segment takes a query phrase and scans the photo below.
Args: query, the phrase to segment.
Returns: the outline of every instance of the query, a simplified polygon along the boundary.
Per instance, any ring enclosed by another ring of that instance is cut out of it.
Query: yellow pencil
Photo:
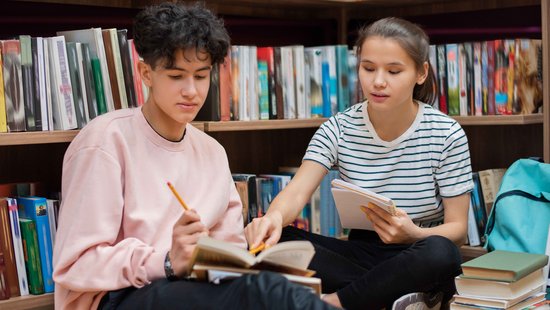
[[[265,249],[265,243],[261,243],[260,245],[253,249],[249,250],[249,253],[253,255],[254,255],[261,251]]]
[[[189,208],[185,203],[174,187],[170,182],[167,182],[167,184],[168,186],[182,206],[186,211],[190,209]]]

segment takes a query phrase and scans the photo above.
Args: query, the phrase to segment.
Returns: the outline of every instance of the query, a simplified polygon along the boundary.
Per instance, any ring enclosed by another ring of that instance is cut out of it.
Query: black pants
[[[316,276],[322,278],[323,293],[337,292],[343,306],[347,309],[377,309],[384,308],[391,309],[392,302],[403,295],[414,292],[425,292],[440,291],[444,292],[444,301],[448,301],[455,292],[454,277],[460,274],[461,257],[458,247],[445,237],[437,236],[432,236],[409,245],[395,244],[384,244],[374,231],[352,230],[347,241],[310,233],[293,227],[285,227],[280,241],[303,239],[311,241],[314,245],[316,252],[309,268],[316,271]]]
[[[102,300],[99,306],[99,310],[126,309],[214,309],[315,309],[323,310],[336,309],[322,301],[308,289],[302,286],[291,283],[278,274],[269,272],[262,272],[257,275],[245,275],[237,279],[216,284],[187,280],[169,281],[165,279],[158,280],[142,288],[128,288],[108,293]]]

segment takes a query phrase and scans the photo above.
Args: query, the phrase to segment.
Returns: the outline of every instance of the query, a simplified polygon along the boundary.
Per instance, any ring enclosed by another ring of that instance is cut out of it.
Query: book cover
[[[283,74],[281,54],[281,47],[273,47],[274,74],[275,79],[274,83],[275,93],[276,119],[285,119],[284,108],[283,85],[283,79],[282,74]]]
[[[516,52],[515,71],[516,89],[513,107],[513,114],[526,114],[537,113],[542,106],[543,102],[541,54],[542,52],[541,40],[527,39],[518,39],[516,42]]]
[[[234,279],[246,274],[258,274],[261,270],[221,266],[195,264],[193,271],[199,281],[206,281],[218,284],[224,280]],[[312,289],[312,292],[320,296],[321,292],[321,279],[310,276],[303,276],[281,273],[281,275],[288,279],[291,282],[298,284],[303,285]]]
[[[336,57],[337,91],[337,103],[338,111],[341,112],[345,110],[351,106],[350,100],[349,89],[348,55],[348,49],[347,45],[336,45],[335,48]]]
[[[117,76],[114,52],[110,33],[108,29],[103,29],[101,33],[103,41],[103,45],[105,50],[105,56],[107,67],[107,71],[101,73],[109,76],[109,80],[112,94],[113,98],[114,109],[117,110],[123,108],[122,95],[120,91],[119,82]]]
[[[224,58],[224,62],[219,65],[219,77],[220,117],[220,121],[228,121],[233,119],[232,107],[233,105],[233,97],[231,69],[231,54],[229,50],[228,53]]]
[[[43,38],[41,37],[32,37],[31,41],[33,72],[33,81],[35,101],[35,122],[36,130],[46,131],[49,130],[48,117],[48,104],[46,99],[45,72],[45,64]]]
[[[392,215],[397,211],[394,202],[389,198],[385,197],[367,189],[365,189],[350,183],[339,179],[336,179],[331,182],[332,188],[332,192],[336,205],[342,226],[346,228],[364,229],[373,230],[372,222],[366,217],[366,215],[361,208],[369,205],[370,204],[374,204],[382,208]]]
[[[132,64],[130,50],[128,42],[127,33],[127,29],[120,29],[116,30],[120,55],[121,66],[123,77],[128,107],[138,107],[134,89],[133,80]]]
[[[238,181],[246,182],[247,188],[248,197],[246,200],[248,203],[248,222],[255,218],[261,214],[261,210],[259,210],[257,203],[256,175],[252,174],[237,173],[233,173],[232,176],[234,182],[240,182]]]
[[[448,115],[455,116],[460,115],[460,93],[459,82],[460,78],[459,73],[459,55],[458,44],[446,44],[446,53],[447,75],[448,99]]]
[[[322,84],[322,50],[319,48],[313,47],[305,48],[305,60],[307,76],[306,77],[306,93],[307,99],[310,103],[311,107],[311,116],[315,118],[323,116],[323,107]]]
[[[258,59],[257,67],[258,73],[258,80],[259,116],[259,120],[269,120],[269,93],[268,70],[268,66],[267,62],[262,60]]]
[[[0,52],[0,133],[4,133],[8,131],[7,119],[6,110],[6,106],[4,94],[4,86],[3,69],[2,71],[3,65],[2,55]]]
[[[481,42],[473,42],[473,74],[474,96],[473,107],[474,107],[472,115],[480,116],[483,115],[483,94],[482,71],[482,46]]]
[[[530,274],[513,282],[497,281],[491,280],[468,278],[461,276],[457,276],[455,279],[456,288],[459,295],[464,295],[487,298],[508,299],[514,299],[537,287],[541,287],[546,282],[544,278],[542,269],[538,269]]]
[[[12,198],[5,198],[7,202],[12,239],[19,283],[20,295],[25,296],[29,294],[29,290],[28,279],[25,264],[25,252],[23,246],[23,241],[20,227],[19,222],[19,214],[16,199]]]
[[[77,118],[77,114],[74,102],[73,93],[73,86],[71,80],[66,47],[65,38],[62,36],[58,36],[48,38],[49,42],[50,55],[50,72],[52,79],[52,89],[53,97],[57,99],[52,102],[52,107],[54,119],[54,128],[64,130],[74,129],[78,127]]]
[[[0,253],[3,253],[3,259],[5,267],[4,267],[6,278],[10,293],[8,297],[13,297],[20,296],[20,291],[14,250],[13,246],[7,202],[6,198],[0,198]]]
[[[453,302],[462,305],[466,306],[479,307],[488,307],[502,309],[508,309],[514,306],[518,305],[521,310],[525,300],[526,301],[540,301],[541,296],[546,295],[543,293],[539,293],[543,291],[543,287],[537,287],[521,295],[516,298],[510,299],[504,299],[484,298],[465,295],[461,295],[455,294],[453,297]],[[453,308],[451,305],[451,309]]]
[[[220,100],[219,77],[219,64],[214,64],[210,73],[210,86],[208,90],[207,96],[203,105],[197,114],[194,120],[197,121],[220,121],[221,117],[220,112]]]
[[[311,103],[307,100],[305,90],[305,81],[306,83],[305,72],[304,45],[295,45],[290,48],[292,48],[292,59],[294,67],[294,86],[295,96],[296,114],[296,118],[302,119],[306,119],[311,118]],[[346,64],[346,71],[347,69],[347,62]]]
[[[228,242],[207,237],[201,237],[198,241],[190,260],[189,266],[193,266],[197,264],[218,266],[237,267],[249,269],[269,270],[283,273],[294,274],[302,276],[311,276],[315,273],[307,268],[315,252],[312,244],[308,241],[289,241],[276,244],[264,250],[256,256],[250,253],[246,250],[238,247]]]
[[[458,49],[458,77],[459,111],[459,116],[468,116],[468,91],[467,87],[468,83],[468,56],[466,50],[466,43],[457,43]]]
[[[42,275],[44,283],[44,290],[46,293],[53,292],[54,288],[54,285],[52,277],[53,268],[52,261],[52,242],[47,209],[47,202],[45,198],[37,197],[19,197],[17,200],[21,217],[30,219],[35,222],[38,241],[38,245],[40,261],[42,271]]]
[[[267,67],[268,87],[269,119],[277,119],[277,102],[275,86],[275,73],[274,52],[274,48],[270,46],[265,47],[257,47],[257,54],[258,62],[262,61],[266,63]]]
[[[146,99],[142,88],[144,87],[141,75],[139,71],[138,65],[141,59],[135,48],[134,39],[128,39],[128,43],[130,51],[131,61],[132,61],[133,81],[134,90],[136,97],[136,102],[139,107],[144,104]]]
[[[511,282],[516,281],[539,269],[543,268],[548,262],[548,256],[541,254],[495,250],[471,260],[462,264],[463,277],[475,278]]]
[[[506,170],[505,168],[498,168],[494,169],[490,169],[482,170],[478,172],[482,191],[483,198],[487,215],[491,214],[491,211],[497,194],[499,190],[502,179]]]
[[[23,92],[25,115],[26,131],[36,131],[37,129],[35,123],[35,100],[33,70],[33,55],[31,43],[31,37],[28,35],[20,35],[19,38],[21,49],[21,66],[22,74]]]
[[[23,242],[23,245],[25,253],[25,265],[27,271],[30,294],[37,295],[45,293],[44,288],[43,276],[38,245],[38,240],[35,221],[24,218],[20,218],[19,220]]]
[[[24,99],[24,94],[22,78],[21,55],[20,43],[19,40],[2,40],[1,44],[3,63],[4,92],[5,100],[7,123],[9,132],[17,132],[26,130]]]
[[[98,99],[98,103],[100,103],[105,103],[105,107],[99,105],[100,113],[101,114],[105,112],[114,110],[113,94],[109,77],[109,72],[101,28],[91,28],[87,29],[62,31],[58,31],[56,35],[61,35],[65,37],[67,42],[76,42],[87,43],[89,46],[92,62],[92,66],[94,70],[94,78],[98,78],[102,81],[95,80]],[[103,102],[99,102],[99,91],[101,91],[104,99]]]
[[[83,128],[87,123],[89,119],[88,115],[87,106],[87,102],[86,102],[84,85],[82,85],[80,78],[80,69],[78,63],[79,63],[77,55],[77,43],[73,42],[67,42],[66,46],[68,73],[71,83],[73,102],[77,124],[77,128]]]
[[[448,115],[448,89],[446,55],[446,44],[440,44],[436,46],[437,56],[438,86],[439,108],[440,111]]]

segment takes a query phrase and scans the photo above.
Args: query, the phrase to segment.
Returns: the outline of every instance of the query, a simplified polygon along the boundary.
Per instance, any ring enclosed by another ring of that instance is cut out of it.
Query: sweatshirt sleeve
[[[122,173],[122,168],[113,156],[96,147],[87,147],[79,150],[66,158],[63,166],[62,189],[62,202],[54,252],[54,282],[72,291],[99,291],[114,290],[129,286],[142,287],[153,279],[163,277],[162,264],[165,253],[158,253],[150,246],[135,238],[120,235],[124,207]]]

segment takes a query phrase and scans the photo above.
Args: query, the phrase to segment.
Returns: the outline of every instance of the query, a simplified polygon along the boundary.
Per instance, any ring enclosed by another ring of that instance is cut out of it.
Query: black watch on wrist
[[[169,281],[177,280],[178,278],[175,273],[172,267],[171,261],[170,260],[169,251],[168,251],[165,257],[164,264],[164,269],[166,277]]]

